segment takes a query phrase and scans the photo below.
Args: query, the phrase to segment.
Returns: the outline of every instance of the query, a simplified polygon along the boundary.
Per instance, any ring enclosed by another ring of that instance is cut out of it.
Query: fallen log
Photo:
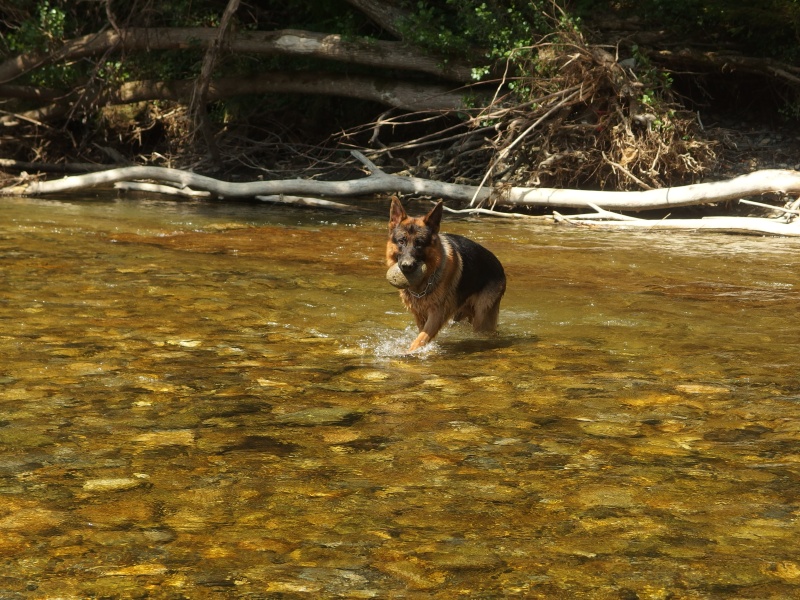
[[[372,101],[384,105],[410,111],[442,111],[465,109],[465,96],[447,85],[391,79],[378,77],[305,71],[301,73],[275,72],[264,72],[252,77],[222,77],[209,82],[207,99],[212,102],[246,94],[252,95],[283,93],[307,95],[331,95]],[[98,103],[109,106],[164,100],[185,103],[190,101],[195,88],[196,80],[165,81],[153,80],[128,81],[118,86],[105,89],[95,98]],[[12,125],[20,120],[38,122],[44,122],[65,117],[75,111],[74,103],[80,100],[80,89],[71,94],[61,94],[58,102],[22,113],[15,113],[0,117],[0,125]],[[0,97],[9,90],[9,86],[0,86]]]
[[[366,65],[378,69],[394,69],[418,71],[463,83],[472,81],[471,67],[467,61],[441,59],[430,56],[402,42],[371,39],[349,39],[342,35],[298,30],[258,31],[242,29],[233,33],[226,41],[225,50],[235,54],[257,54],[299,56]],[[23,53],[0,62],[0,83],[7,83],[36,68],[59,61],[73,61],[92,56],[108,56],[113,53],[151,52],[156,50],[207,49],[217,37],[217,28],[177,28],[135,28],[111,29],[64,41],[62,47],[46,53]]]
[[[770,193],[800,193],[800,171],[774,169],[757,171],[728,180],[649,190],[624,192],[533,188],[511,188],[506,195],[501,195],[496,203],[520,206],[563,208],[581,208],[595,204],[605,209],[633,211],[669,209],[679,207],[717,203]]]
[[[567,216],[554,211],[553,218],[555,222],[596,229],[661,231],[666,230],[684,230],[763,235],[770,235],[796,237],[800,236],[800,221],[756,217],[712,216],[701,218],[654,219],[648,220],[611,212],[591,203],[595,213]],[[793,219],[797,211],[744,200],[739,201],[783,212],[786,218]]]
[[[253,198],[257,196],[284,195],[347,197],[393,192],[422,194],[468,202],[476,190],[476,186],[447,183],[412,177],[390,175],[381,171],[360,153],[354,152],[355,156],[370,169],[371,174],[364,178],[344,181],[323,181],[300,179],[242,182],[228,182],[182,170],[159,167],[138,166],[121,168],[52,180],[27,182],[0,189],[0,195],[46,195],[108,185],[123,181],[138,180],[148,180],[206,191],[220,198]],[[488,199],[491,193],[490,188],[483,188],[478,199]]]
[[[800,194],[800,172],[787,170],[761,170],[728,180],[668,188],[628,192],[515,187],[494,188],[435,181],[421,178],[386,174],[359,152],[351,152],[370,172],[367,177],[342,181],[323,181],[300,179],[242,182],[228,182],[182,170],[143,166],[126,167],[44,181],[32,181],[0,189],[0,195],[46,195],[112,184],[120,181],[150,180],[208,192],[220,198],[253,198],[257,196],[287,195],[342,197],[392,193],[427,195],[469,204],[474,198],[477,205],[514,206],[545,208],[582,208],[593,205],[609,210],[644,211],[716,203],[771,193]]]

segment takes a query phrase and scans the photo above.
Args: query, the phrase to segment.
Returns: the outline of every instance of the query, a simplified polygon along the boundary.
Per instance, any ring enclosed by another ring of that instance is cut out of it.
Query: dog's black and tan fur
[[[456,321],[467,319],[476,332],[494,332],[497,324],[500,302],[506,287],[506,278],[500,261],[489,251],[480,245],[462,236],[439,232],[443,209],[441,201],[425,216],[420,218],[409,217],[398,199],[393,196],[391,204],[387,250],[387,266],[398,264],[403,273],[412,274],[424,262],[427,268],[426,275],[417,285],[400,291],[400,296],[407,309],[413,313],[420,332],[410,347],[410,352],[430,342],[451,317]]]

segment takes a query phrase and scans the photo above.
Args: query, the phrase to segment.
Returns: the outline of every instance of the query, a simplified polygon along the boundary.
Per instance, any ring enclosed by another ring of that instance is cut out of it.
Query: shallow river
[[[3,199],[0,212],[0,598],[402,598],[683,599],[800,597],[800,312],[800,240],[719,235],[607,233],[499,220],[458,220],[445,215],[445,230],[471,236],[494,251],[506,266],[509,283],[497,338],[476,338],[466,326],[446,327],[434,344],[416,355],[403,354],[417,332],[383,273],[388,202],[348,215],[287,210],[261,205],[74,198],[57,201]]]

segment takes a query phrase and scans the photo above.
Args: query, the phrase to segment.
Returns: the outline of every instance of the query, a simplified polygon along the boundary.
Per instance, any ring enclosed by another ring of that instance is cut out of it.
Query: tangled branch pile
[[[384,127],[421,123],[406,116],[387,118],[345,135],[345,141],[355,139],[355,133],[372,130],[373,157],[408,150],[427,149],[417,155],[417,165],[409,169],[413,174],[435,179],[495,186],[532,186],[621,190],[658,188],[695,182],[715,161],[714,141],[706,137],[695,113],[685,110],[673,96],[668,75],[652,67],[643,55],[619,61],[609,50],[587,44],[580,33],[571,28],[554,39],[517,51],[508,62],[506,75],[497,84],[497,91],[484,108],[471,110],[465,120],[420,138],[382,146],[379,134]],[[522,76],[507,76],[515,67]]]

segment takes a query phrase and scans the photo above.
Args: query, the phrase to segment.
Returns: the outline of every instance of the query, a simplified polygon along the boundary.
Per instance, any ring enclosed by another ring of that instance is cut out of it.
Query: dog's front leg
[[[444,322],[442,315],[432,314],[428,318],[417,337],[411,345],[409,351],[411,352],[429,343],[436,335],[441,328]]]

